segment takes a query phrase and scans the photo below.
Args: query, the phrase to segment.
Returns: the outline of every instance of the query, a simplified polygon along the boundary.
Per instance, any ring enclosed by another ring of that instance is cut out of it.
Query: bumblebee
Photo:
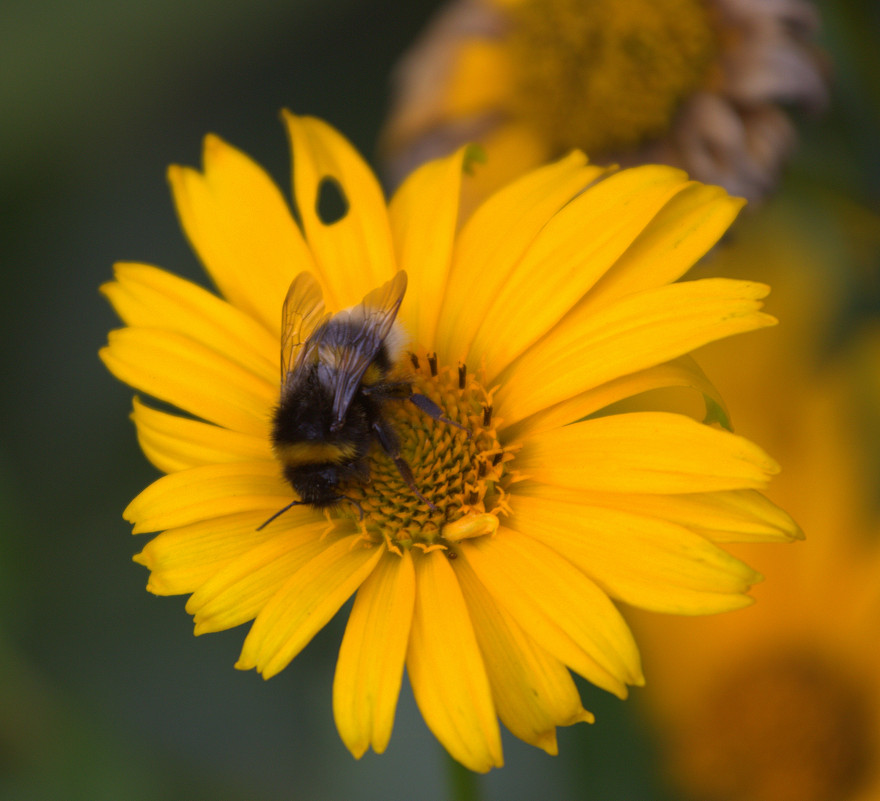
[[[391,378],[391,371],[402,353],[406,337],[395,319],[408,285],[405,271],[400,271],[388,282],[366,295],[359,305],[333,315],[324,312],[323,296],[316,280],[308,271],[298,274],[291,284],[282,308],[281,364],[281,393],[274,415],[271,435],[274,452],[283,466],[283,473],[299,497],[269,518],[259,528],[263,528],[294,505],[307,504],[320,510],[347,501],[359,505],[339,489],[351,480],[364,481],[369,479],[368,453],[375,442],[390,456],[410,489],[433,510],[437,508],[417,489],[410,467],[400,454],[400,440],[383,413],[388,402],[410,401],[432,418],[464,428],[442,416],[442,410],[426,396],[413,392],[410,381]]]

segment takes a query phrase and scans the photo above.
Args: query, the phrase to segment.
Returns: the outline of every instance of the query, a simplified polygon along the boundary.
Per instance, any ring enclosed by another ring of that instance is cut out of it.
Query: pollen
[[[413,392],[426,396],[439,406],[447,421],[434,419],[407,400],[389,401],[383,410],[400,438],[401,455],[411,469],[415,486],[424,498],[419,498],[406,482],[391,457],[376,444],[370,454],[370,479],[347,486],[344,493],[363,511],[361,524],[369,541],[386,543],[393,550],[418,546],[424,549],[445,548],[452,559],[455,555],[455,543],[463,539],[493,535],[497,529],[499,517],[506,514],[506,489],[514,478],[508,467],[515,454],[501,446],[496,432],[499,421],[493,412],[491,390],[486,390],[479,374],[471,374],[465,366],[438,365],[435,355],[425,354],[408,359],[406,379],[412,382]],[[342,514],[359,517],[354,503],[339,507]]]
[[[614,0],[525,0],[512,6],[513,18],[508,40],[510,61],[516,75],[513,102],[518,116],[541,127],[541,133],[559,153],[576,146],[590,154],[635,147],[668,131],[682,100],[712,80],[711,69],[716,57],[716,36],[709,10],[701,0],[634,0],[624,3]]]

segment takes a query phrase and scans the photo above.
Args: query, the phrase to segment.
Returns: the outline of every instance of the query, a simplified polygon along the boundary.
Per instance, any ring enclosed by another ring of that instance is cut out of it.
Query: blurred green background
[[[138,448],[128,416],[132,392],[105,372],[95,353],[118,322],[97,291],[116,260],[145,260],[204,283],[198,264],[180,232],[163,174],[168,163],[199,164],[202,135],[213,131],[252,155],[287,187],[290,160],[278,113],[282,107],[327,118],[370,157],[386,107],[389,69],[435,8],[437,0],[219,0],[213,2],[8,0],[0,4],[0,263],[3,273],[0,474],[0,799],[243,799],[426,799],[447,798],[446,761],[405,688],[388,753],[354,761],[338,739],[331,719],[331,683],[343,621],[329,625],[290,667],[270,682],[232,668],[244,637],[240,629],[195,640],[182,598],[156,598],[145,592],[146,570],[130,561],[139,546],[120,514],[127,502],[157,476]],[[880,211],[880,6],[873,0],[826,0],[822,41],[834,64],[834,100],[827,116],[803,123],[803,143],[784,190],[801,203],[826,190]],[[585,705],[597,713],[597,724],[560,731],[560,758],[505,739],[506,767],[480,780],[486,799],[670,799],[655,771],[653,749],[634,702],[622,703],[584,686]],[[854,322],[880,311],[878,273],[870,255],[841,274],[850,300],[840,326],[841,337]]]

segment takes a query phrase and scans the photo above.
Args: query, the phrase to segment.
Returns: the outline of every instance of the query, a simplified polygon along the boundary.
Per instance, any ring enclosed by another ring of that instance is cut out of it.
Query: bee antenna
[[[290,503],[275,513],[255,529],[256,531],[260,531],[286,511],[297,505],[302,505],[304,502],[300,500],[295,500]]]
[[[472,438],[472,432],[465,426],[444,416],[440,406],[426,396],[419,393],[412,393],[407,399],[423,412],[435,420],[458,428],[462,430],[467,434],[468,438]]]

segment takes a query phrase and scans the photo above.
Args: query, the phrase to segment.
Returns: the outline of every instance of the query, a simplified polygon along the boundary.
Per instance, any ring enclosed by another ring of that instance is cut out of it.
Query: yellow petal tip
[[[365,754],[368,748],[368,744],[364,743],[359,743],[355,744],[351,743],[345,743],[346,747],[354,758],[358,760]]]
[[[555,728],[538,735],[531,744],[539,748],[544,751],[549,755],[554,756],[558,756],[558,745]]]
[[[583,708],[576,718],[574,722],[582,722],[590,724],[595,724],[595,715],[587,710]]]
[[[172,164],[168,166],[166,173],[166,179],[173,186],[182,182],[184,173],[189,168],[186,168],[181,165]]]
[[[215,160],[233,149],[226,143],[222,138],[212,133],[207,133],[203,140],[203,163],[206,173],[210,164],[217,161]]]

